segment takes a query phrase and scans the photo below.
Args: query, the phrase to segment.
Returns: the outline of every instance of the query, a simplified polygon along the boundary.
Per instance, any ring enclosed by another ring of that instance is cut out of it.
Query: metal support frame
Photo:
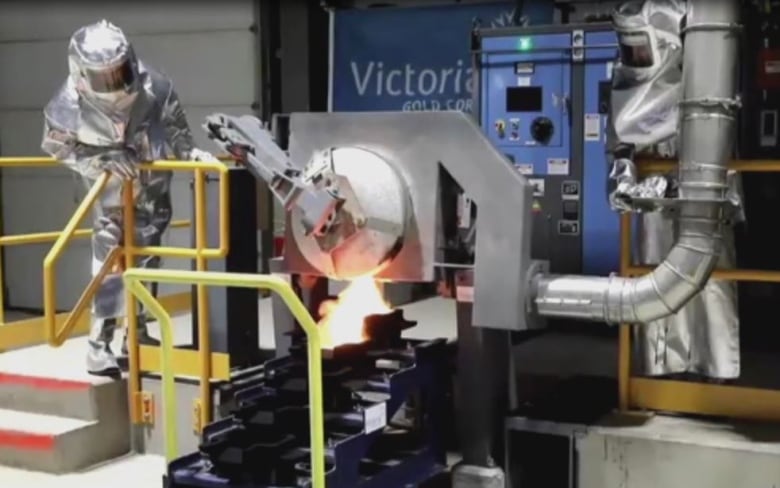
[[[515,385],[514,370],[511,358],[512,341],[509,331],[487,329],[473,326],[473,294],[474,274],[471,269],[456,272],[457,302],[457,332],[458,342],[456,388],[457,407],[456,414],[459,443],[464,465],[482,468],[490,468],[503,462],[503,447],[504,415],[511,410],[516,400],[511,397],[511,385]]]

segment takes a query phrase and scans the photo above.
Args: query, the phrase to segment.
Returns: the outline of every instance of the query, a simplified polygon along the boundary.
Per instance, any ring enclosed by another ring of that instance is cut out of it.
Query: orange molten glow
[[[320,329],[322,348],[331,349],[339,345],[359,343],[366,340],[363,329],[363,320],[367,315],[389,313],[392,309],[385,303],[380,289],[371,276],[366,276],[354,280],[341,292],[336,300],[329,300],[322,303],[319,310],[321,318],[318,324]]]

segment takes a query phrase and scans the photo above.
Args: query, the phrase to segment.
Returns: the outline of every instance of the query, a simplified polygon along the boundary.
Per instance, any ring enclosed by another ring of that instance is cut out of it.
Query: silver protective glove
[[[107,217],[100,217],[98,220],[98,225],[99,229],[95,232],[94,237],[95,241],[99,244],[101,249],[112,249],[120,245],[122,241],[122,229],[118,223]]]
[[[138,175],[138,159],[133,151],[129,149],[112,149],[98,156],[96,163],[101,170],[109,171],[118,178],[125,180],[135,179]]]
[[[669,179],[663,175],[652,175],[638,181],[637,170],[633,162],[626,158],[620,158],[613,162],[609,178],[616,182],[616,188],[609,196],[609,201],[612,209],[621,212],[640,212],[657,210],[657,206],[652,204],[636,202],[637,199],[661,199],[666,197],[670,187]]]
[[[106,217],[102,217],[98,219],[99,229],[95,234],[95,240],[100,244],[102,249],[112,249],[122,244],[124,232],[122,228],[118,223],[111,219]],[[135,229],[134,236],[136,245],[143,245],[154,240],[157,235],[160,234],[160,229],[152,224]]]
[[[205,162],[219,162],[219,159],[217,158],[209,152],[197,148],[193,148],[190,153],[190,159],[194,161]]]

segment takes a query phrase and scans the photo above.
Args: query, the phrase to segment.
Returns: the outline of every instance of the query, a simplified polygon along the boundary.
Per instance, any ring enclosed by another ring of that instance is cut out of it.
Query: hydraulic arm
[[[208,117],[205,126],[208,136],[247,167],[257,178],[261,178],[269,184],[271,190],[288,212],[296,206],[301,212],[301,221],[307,234],[325,235],[333,224],[336,214],[345,200],[339,195],[339,182],[333,171],[331,152],[327,150],[314,157],[303,170],[294,167],[284,151],[278,146],[260,120],[252,116],[235,117],[222,114],[215,114]]]

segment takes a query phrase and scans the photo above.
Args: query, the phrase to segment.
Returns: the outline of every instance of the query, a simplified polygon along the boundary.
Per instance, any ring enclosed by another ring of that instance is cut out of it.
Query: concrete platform
[[[576,442],[578,455],[578,486],[582,488],[640,488],[663,487],[710,488],[763,488],[780,486],[780,426],[769,424],[749,424],[700,420],[669,416],[653,416],[640,425],[631,426],[621,425],[621,420],[611,417],[579,436]]]
[[[157,456],[143,456],[131,455],[114,460],[110,462],[73,473],[64,475],[56,475],[0,466],[0,485],[4,488],[84,488],[99,487],[122,488],[157,488],[162,486],[162,478],[165,468],[164,458]]]

